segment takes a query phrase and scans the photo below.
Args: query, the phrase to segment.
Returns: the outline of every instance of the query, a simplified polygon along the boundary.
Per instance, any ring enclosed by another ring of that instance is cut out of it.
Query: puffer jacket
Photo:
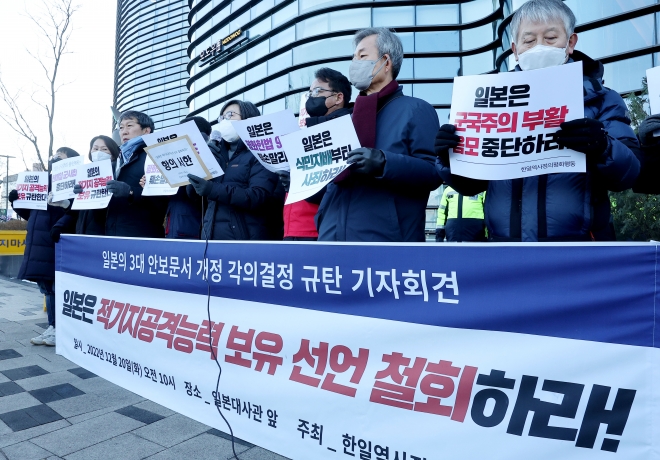
[[[485,205],[485,218],[490,241],[603,241],[614,240],[608,191],[623,191],[632,186],[640,171],[640,165],[636,156],[639,151],[639,143],[630,125],[626,105],[618,93],[603,86],[603,65],[576,50],[569,62],[582,61],[583,65],[584,111],[585,117],[598,120],[603,123],[608,134],[608,147],[597,164],[588,164],[586,173],[572,173],[550,174],[511,180],[480,181],[452,175],[449,168],[438,162],[437,167],[445,182],[464,195],[471,196],[486,190],[488,198]]]
[[[203,219],[202,239],[209,238],[215,240],[269,240],[268,221],[264,206],[268,197],[272,195],[278,182],[278,175],[265,169],[241,141],[230,160],[225,142],[210,141],[209,146],[225,174],[211,180],[213,187],[208,197],[208,202]],[[189,184],[186,191],[194,199],[199,196]]]

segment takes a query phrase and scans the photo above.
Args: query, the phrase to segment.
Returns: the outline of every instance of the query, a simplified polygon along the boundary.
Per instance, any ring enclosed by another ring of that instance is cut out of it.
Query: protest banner
[[[176,194],[178,190],[178,187],[171,187],[166,180],[163,174],[159,170],[152,160],[150,156],[147,156],[145,160],[145,185],[142,192],[142,196],[168,196]]]
[[[169,241],[63,235],[56,249],[57,353],[113,383],[224,432],[229,431],[217,411],[224,413],[235,436],[293,459],[332,459],[371,454],[373,458],[438,460],[444,457],[518,459],[658,459],[660,450],[660,317],[657,313],[658,246],[654,244],[605,245],[517,244],[482,245],[474,244],[310,244],[213,242]],[[218,369],[212,356],[217,356],[223,372],[216,392]]]
[[[206,179],[211,179],[212,175],[203,162],[188,135],[183,135],[151,146],[145,147],[148,155],[171,187],[177,187],[186,185],[190,183],[187,176],[191,174]]]
[[[555,140],[555,134],[562,122],[584,118],[582,63],[577,62],[539,70],[459,77],[454,78],[450,123],[456,125],[456,133],[461,139],[458,147],[449,152],[452,174],[483,180],[500,180],[563,172],[578,173],[587,171],[585,154],[560,147]]]
[[[72,192],[76,182],[77,167],[83,164],[83,157],[79,156],[65,159],[52,163],[51,178],[51,187],[53,195],[53,201],[60,201],[69,199],[73,199],[76,195]]]
[[[6,256],[23,255],[25,250],[27,230],[0,230],[0,256]]]
[[[110,159],[91,163],[83,164],[78,167],[77,182],[83,188],[83,192],[75,196],[72,206],[72,210],[99,209],[107,208],[112,196],[107,189],[107,182],[113,179],[112,163]]]
[[[292,133],[281,138],[285,151],[287,151],[291,167],[291,182],[286,204],[297,202],[314,195],[334,179],[347,168],[347,155],[350,151],[360,147],[359,141],[350,116],[347,115]]]
[[[221,176],[224,172],[215,158],[194,121],[190,121],[185,123],[158,130],[153,133],[143,135],[142,137],[146,144],[150,147],[163,142],[184,136],[188,136],[198,154],[200,159],[204,166],[210,173],[213,178]]]
[[[44,171],[38,172],[29,171],[27,172],[22,172],[17,175],[16,189],[18,193],[18,199],[13,202],[12,207],[18,209],[47,210],[47,205],[49,182],[49,173]]]
[[[251,152],[265,168],[272,172],[290,170],[286,152],[282,145],[280,140],[282,136],[299,130],[298,122],[292,111],[287,109],[283,111],[239,121],[232,120],[232,124],[236,130],[239,136]]]

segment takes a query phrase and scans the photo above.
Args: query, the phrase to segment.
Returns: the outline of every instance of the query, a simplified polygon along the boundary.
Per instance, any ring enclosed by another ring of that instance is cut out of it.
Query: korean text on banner
[[[16,189],[18,193],[18,199],[13,202],[13,207],[19,209],[47,210],[47,205],[49,176],[48,172],[29,172],[24,172],[18,173]]]
[[[147,146],[151,146],[186,135],[189,137],[204,165],[208,170],[213,178],[221,176],[224,172],[215,158],[194,121],[190,121],[185,123],[173,126],[159,130],[153,133],[143,135],[142,137]]]
[[[176,194],[178,190],[178,187],[171,187],[157,167],[148,155],[145,160],[144,169],[145,167],[145,185],[141,195],[146,196],[168,196]]]
[[[539,70],[501,73],[496,75],[484,75],[457,77],[454,82],[450,120],[456,127],[456,133],[460,138],[460,144],[450,152],[451,173],[475,179],[490,180],[512,179],[552,173],[582,173],[586,171],[586,156],[582,153],[560,147],[555,140],[555,134],[562,122],[584,118],[582,64],[578,62]]]
[[[281,143],[280,137],[299,130],[298,121],[291,110],[285,110],[280,112],[239,121],[232,121],[232,124],[247,147],[265,168],[272,172],[290,170],[286,152]]]
[[[285,149],[288,153],[291,169],[291,183],[286,204],[297,202],[314,195],[335,178],[348,167],[346,162],[348,152],[360,147],[359,141],[350,116],[346,115],[306,129],[289,134],[281,139]]]
[[[77,167],[83,164],[83,156],[78,156],[58,161],[52,164],[51,178],[53,197],[53,201],[58,201],[75,198],[73,191],[76,181],[76,175],[78,171]]]
[[[72,210],[99,209],[107,208],[113,193],[107,191],[107,182],[113,179],[112,166],[111,160],[109,159],[87,164],[83,164],[78,167],[77,183],[83,188],[83,192],[77,195],[74,200],[72,206]]]
[[[145,148],[152,161],[163,175],[170,186],[175,187],[186,185],[190,183],[186,175],[191,174],[206,179],[211,179],[212,176],[197,152],[188,135],[183,135]]]

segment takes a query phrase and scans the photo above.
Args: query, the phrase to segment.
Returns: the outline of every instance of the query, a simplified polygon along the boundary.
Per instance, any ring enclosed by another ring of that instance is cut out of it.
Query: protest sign
[[[83,164],[83,157],[79,156],[65,159],[52,163],[51,176],[51,187],[53,195],[53,201],[60,201],[68,199],[73,199],[76,195],[72,192],[76,182],[77,167]]]
[[[335,178],[348,167],[346,161],[349,151],[361,147],[350,116],[347,115],[292,133],[281,138],[284,148],[288,155],[291,167],[291,182],[286,204],[297,202],[314,195]]]
[[[83,164],[78,167],[77,183],[83,188],[83,193],[76,195],[72,205],[72,210],[99,209],[107,208],[113,193],[107,191],[107,182],[113,179],[112,166],[111,159],[91,163]]]
[[[153,133],[143,135],[142,138],[149,147],[170,140],[187,135],[199,156],[200,160],[213,178],[218,177],[225,174],[215,158],[194,121],[184,123],[159,130]]]
[[[281,143],[280,137],[299,130],[298,122],[291,110],[285,110],[280,112],[238,121],[232,120],[232,124],[247,147],[265,168],[273,172],[290,170],[286,152]]]
[[[329,460],[347,457],[403,459],[595,459],[658,460],[660,449],[660,330],[656,304],[657,244],[599,245],[502,244],[488,247],[476,244],[307,244],[171,241],[62,235],[56,254],[57,353],[119,386],[227,433],[219,412],[225,416],[237,437],[293,459]],[[218,372],[214,354],[223,370],[217,392]],[[503,276],[484,276],[484,266]]]
[[[145,160],[145,185],[141,195],[146,196],[167,196],[176,194],[178,190],[178,187],[171,187],[157,167],[148,155]]]
[[[306,107],[306,103],[309,97],[307,91],[301,95],[301,98],[299,108],[298,124],[301,129],[306,127],[306,121],[310,116],[307,111]]]
[[[19,209],[47,210],[49,176],[48,172],[22,172],[17,175],[16,189],[18,193],[18,199],[13,202],[13,207]]]
[[[491,180],[513,179],[544,174],[565,172],[578,173],[587,171],[585,154],[560,147],[556,142],[554,133],[559,130],[561,122],[584,118],[582,63],[577,62],[539,70],[459,77],[454,80],[450,122],[456,126],[456,133],[460,138],[459,146],[450,152],[451,173],[476,179]]]
[[[171,187],[176,187],[186,185],[190,183],[187,176],[191,174],[206,179],[212,179],[211,174],[204,164],[196,150],[188,135],[183,135],[145,148],[149,156]]]
[[[646,70],[647,83],[648,91],[648,96],[651,114],[654,115],[660,113],[660,66]]]

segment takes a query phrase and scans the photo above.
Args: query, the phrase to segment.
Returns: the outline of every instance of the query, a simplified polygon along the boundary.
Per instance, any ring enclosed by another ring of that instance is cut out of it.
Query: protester
[[[436,242],[443,242],[445,239],[449,242],[480,242],[485,240],[484,206],[485,192],[472,196],[463,196],[447,185],[444,190],[439,204],[436,229]]]
[[[641,171],[633,187],[633,191],[637,193],[656,194],[660,194],[660,137],[653,134],[660,131],[660,115],[652,115],[642,122],[638,129],[638,137],[641,144],[641,150],[639,155],[639,159],[641,164]]]
[[[15,212],[23,219],[28,220],[24,254],[17,278],[37,282],[41,292],[45,295],[48,321],[48,328],[40,335],[30,340],[33,345],[56,346],[55,331],[55,291],[54,287],[55,275],[55,247],[50,235],[51,227],[64,215],[65,209],[70,205],[68,200],[53,202],[50,194],[47,210],[38,210],[18,208],[13,207],[13,202],[19,198],[17,190],[12,190],[8,196]],[[75,150],[64,147],[57,150],[55,154],[49,159],[49,173],[52,169],[52,164],[58,161],[80,155]],[[49,189],[51,188],[49,176]]]
[[[316,219],[320,241],[425,241],[425,214],[429,193],[442,183],[433,163],[433,141],[439,125],[437,114],[431,105],[422,100],[404,95],[396,80],[403,62],[403,48],[400,39],[387,28],[370,28],[358,31],[354,38],[355,54],[349,70],[350,81],[360,92],[353,109],[353,123],[362,147],[349,152],[348,161],[352,166],[329,185],[319,208]]]
[[[135,111],[127,111],[121,115],[120,120],[121,152],[115,174],[116,180],[108,181],[107,188],[112,195],[107,211],[105,234],[111,236],[153,238],[161,238],[165,235],[163,225],[167,204],[167,197],[155,196],[142,196],[141,178],[144,174],[144,165],[147,154],[144,149],[146,145],[141,136],[153,132],[154,126],[152,119],[146,114]]]
[[[439,157],[438,169],[444,180],[463,195],[473,196],[487,189],[486,222],[490,241],[564,241],[615,240],[614,231],[610,219],[610,203],[607,191],[620,191],[630,188],[639,174],[639,145],[630,125],[625,104],[618,93],[603,86],[603,65],[575,49],[578,38],[574,32],[575,15],[561,0],[530,0],[515,13],[511,25],[513,41],[512,49],[518,61],[517,72],[561,65],[567,62],[581,61],[583,65],[584,110],[585,118],[562,123],[556,137],[558,145],[584,153],[587,158],[587,172],[544,175],[513,180],[479,181],[451,174],[447,150],[459,144],[454,125],[443,125],[437,135],[435,152]]]
[[[253,103],[233,100],[226,103],[222,108],[218,126],[222,140],[212,140],[209,145],[225,174],[209,181],[194,175],[188,175],[191,184],[187,186],[187,191],[192,200],[199,196],[208,200],[203,218],[202,239],[225,240],[265,240],[269,238],[268,224],[264,208],[267,197],[273,193],[277,184],[278,176],[264,168],[240,139],[230,120],[243,120],[261,115]]]
[[[352,113],[352,105],[350,101],[352,92],[350,83],[346,77],[339,72],[329,68],[321,68],[315,72],[315,80],[311,83],[305,107],[310,117],[306,118],[306,126],[310,127]],[[310,198],[284,206],[284,240],[313,241],[317,239],[318,233],[316,228],[315,217],[322,199],[325,192],[325,188]],[[290,177],[288,170],[280,173],[280,181],[288,193]]]
[[[50,234],[52,239],[55,243],[59,242],[62,233],[72,233],[88,235],[105,235],[105,229],[107,209],[94,209],[75,211],[69,208],[65,214],[52,228]],[[88,157],[92,162],[107,160],[111,160],[113,172],[120,153],[119,147],[111,137],[100,135],[93,138],[90,142],[90,149]],[[74,193],[79,194],[83,192],[83,188],[77,183],[74,188]]]

